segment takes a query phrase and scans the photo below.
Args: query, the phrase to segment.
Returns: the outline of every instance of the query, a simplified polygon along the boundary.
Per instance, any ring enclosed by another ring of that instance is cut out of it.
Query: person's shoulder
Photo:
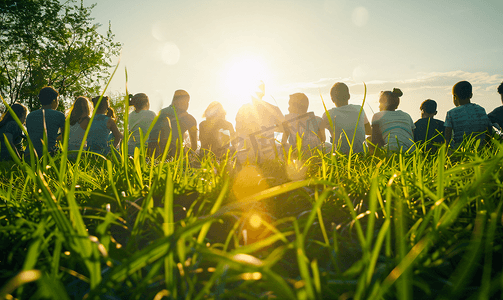
[[[420,126],[426,123],[428,118],[421,118],[419,119],[415,122],[413,123],[417,126]]]
[[[16,132],[20,132],[22,131],[20,127],[19,126],[16,121],[12,120],[5,124],[3,128],[5,128],[4,131],[4,132],[8,132],[12,133]]]

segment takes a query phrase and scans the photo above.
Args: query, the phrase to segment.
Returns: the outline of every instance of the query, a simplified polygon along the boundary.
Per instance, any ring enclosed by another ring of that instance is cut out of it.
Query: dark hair
[[[498,86],[497,90],[500,95],[503,95],[503,82]]]
[[[129,105],[131,105],[135,107],[135,110],[139,111],[143,109],[148,106],[149,102],[149,100],[148,96],[144,93],[138,93],[133,96],[131,94],[129,97],[130,100]]]
[[[212,101],[208,106],[203,115],[204,118],[216,118],[220,117],[225,118],[226,114],[226,112],[224,109],[222,104],[221,103],[217,101]]]
[[[17,103],[16,103],[11,106],[11,107],[14,112],[18,118],[19,119],[21,119],[27,115],[28,111],[27,107],[21,104]],[[6,109],[5,113],[1,116],[0,123],[0,128],[2,127],[10,121],[13,121],[14,119],[8,109],[6,107]]]
[[[40,91],[38,95],[39,100],[42,106],[43,105],[50,105],[55,99],[56,101],[59,95],[58,91],[53,88],[54,87],[48,86],[44,86]]]
[[[472,93],[472,85],[467,81],[460,81],[453,86],[452,93],[453,95],[457,96],[458,99],[468,99],[471,97]]]
[[[429,114],[432,114],[436,112],[437,110],[437,102],[431,99],[426,99],[428,100],[423,101],[420,107],[420,110],[425,112]]]
[[[340,82],[336,82],[332,87],[330,91],[330,95],[333,102],[338,105],[342,104],[345,105],[349,99],[350,97],[349,90],[348,86],[344,83]]]
[[[108,107],[109,105],[109,97],[107,96],[103,96],[103,98],[100,103],[99,107],[96,107],[96,106],[98,102],[101,97],[102,96],[97,96],[93,98],[92,99],[93,105],[96,110],[101,110]]]
[[[73,125],[77,123],[81,123],[79,122],[86,117],[90,117],[91,111],[89,100],[85,97],[82,96],[77,98],[71,109],[70,118],[70,125]]]
[[[385,97],[386,99],[386,109],[390,110],[394,110],[399,107],[400,99],[399,99],[403,94],[403,92],[399,89],[394,87],[393,91],[382,91],[381,93],[381,97]]]
[[[294,107],[296,112],[299,113],[303,113],[307,112],[309,105],[309,100],[307,96],[303,93],[295,93],[291,95],[290,94],[289,106]]]
[[[184,100],[188,101],[190,100],[190,98],[189,93],[184,90],[176,90],[173,97],[172,103],[176,103],[174,102]]]
[[[111,119],[115,121],[117,120],[117,116],[114,109],[113,108],[109,106],[107,109],[106,117],[107,116],[111,118]]]

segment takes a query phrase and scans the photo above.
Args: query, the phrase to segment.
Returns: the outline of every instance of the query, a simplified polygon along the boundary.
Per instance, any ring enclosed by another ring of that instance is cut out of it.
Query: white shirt
[[[370,124],[363,109],[359,120],[358,117],[360,113],[361,107],[360,105],[349,104],[344,106],[331,108],[328,112],[334,126],[332,129],[325,111],[322,117],[323,123],[323,127],[328,129],[332,135],[333,141],[340,152],[348,154],[350,149],[349,145],[354,137],[353,149],[353,153],[364,152],[365,134],[365,124]]]

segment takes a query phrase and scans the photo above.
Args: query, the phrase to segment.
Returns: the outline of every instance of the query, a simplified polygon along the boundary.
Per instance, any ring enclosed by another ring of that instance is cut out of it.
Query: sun
[[[234,103],[238,102],[242,104],[250,101],[251,96],[253,96],[260,90],[259,87],[261,82],[267,82],[269,79],[269,71],[264,61],[257,57],[239,57],[228,62],[223,74],[223,85],[227,95],[232,99],[228,99]]]

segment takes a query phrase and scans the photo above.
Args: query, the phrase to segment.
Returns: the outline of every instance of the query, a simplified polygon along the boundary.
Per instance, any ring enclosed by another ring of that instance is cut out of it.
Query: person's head
[[[38,97],[40,102],[42,106],[48,106],[50,105],[53,109],[57,108],[58,104],[58,98],[59,94],[57,90],[50,86],[44,86],[40,91]]]
[[[424,101],[421,104],[420,108],[422,115],[423,118],[428,117],[432,117],[436,115],[437,113],[437,102],[431,99],[428,99]]]
[[[23,105],[18,103],[14,103],[11,107],[11,108],[18,118],[23,125],[26,121],[26,117],[28,113],[28,111],[27,107]],[[5,113],[1,116],[0,123],[0,127],[2,127],[7,123],[14,120],[14,119],[8,109],[6,109]]]
[[[99,107],[97,107],[97,105],[101,97],[102,96],[99,96],[92,98],[93,105],[96,110],[96,113],[102,114],[106,114],[109,106],[109,97],[107,96],[103,96],[101,101],[99,105]]]
[[[221,103],[217,101],[212,101],[208,106],[203,115],[203,118],[210,119],[215,119],[220,118],[225,119],[226,113]]]
[[[109,106],[107,109],[107,111],[106,116],[110,117],[112,120],[116,121],[117,119],[117,117],[115,111],[112,107]]]
[[[503,103],[503,81],[498,87],[498,88],[497,90],[501,97]]]
[[[350,96],[349,89],[347,85],[341,82],[336,82],[332,87],[330,91],[330,95],[333,103],[338,107],[348,105],[348,100],[349,102]]]
[[[290,113],[293,113],[302,114],[307,112],[309,105],[309,101],[307,96],[303,93],[296,93],[291,95],[290,96],[289,103],[289,107],[288,109]]]
[[[393,111],[397,109],[399,105],[400,101],[400,98],[403,94],[401,90],[397,88],[394,88],[393,91],[381,91],[380,98],[379,96],[379,100],[380,106],[379,104],[380,111]]]
[[[178,109],[185,111],[188,109],[190,98],[189,94],[184,90],[176,90],[173,97],[172,104],[174,106]]]
[[[71,109],[70,118],[70,125],[74,125],[75,123],[79,123],[85,118],[90,116],[91,114],[91,110],[89,100],[85,97],[82,96],[77,98]]]
[[[469,103],[473,95],[472,92],[472,85],[467,81],[460,81],[454,85],[452,89],[453,99],[455,106],[457,106]]]
[[[143,110],[148,110],[150,107],[149,100],[148,96],[144,93],[138,93],[133,96],[129,98],[130,100],[129,106],[130,105],[134,106],[136,112],[139,112]]]

